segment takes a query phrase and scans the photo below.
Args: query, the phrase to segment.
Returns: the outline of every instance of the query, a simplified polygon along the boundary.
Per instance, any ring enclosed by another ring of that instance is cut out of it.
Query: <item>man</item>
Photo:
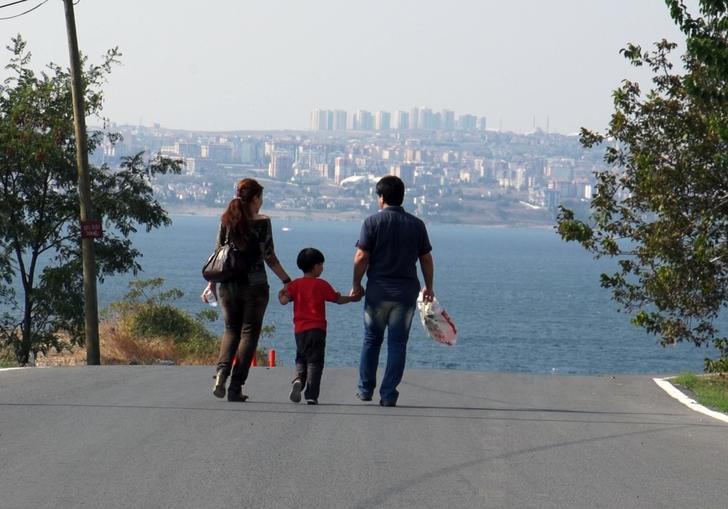
[[[406,212],[402,207],[405,190],[404,183],[397,176],[385,176],[377,184],[376,189],[380,211],[366,219],[362,226],[354,260],[352,297],[365,296],[364,314],[365,330],[360,362],[360,374],[357,397],[363,401],[370,401],[376,386],[376,374],[381,346],[386,328],[387,332],[387,364],[380,388],[380,406],[395,407],[399,395],[397,388],[402,379],[405,366],[407,342],[420,288],[416,266],[418,259],[424,280],[424,300],[431,301],[434,297],[433,285],[434,265],[427,230],[422,220]],[[367,273],[367,286],[365,292],[360,281]]]

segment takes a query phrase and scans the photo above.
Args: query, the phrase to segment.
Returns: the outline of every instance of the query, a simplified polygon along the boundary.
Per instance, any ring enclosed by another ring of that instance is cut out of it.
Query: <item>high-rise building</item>
[[[418,113],[419,113],[418,125],[420,129],[435,129],[434,125],[435,123],[433,112],[430,108],[420,108]]]
[[[286,181],[290,180],[293,175],[293,160],[290,154],[286,152],[274,152],[271,158],[271,161],[269,165],[269,176],[276,179]]]
[[[439,130],[443,128],[443,118],[442,113],[438,112],[432,114],[432,123],[430,128],[434,130]]]
[[[311,115],[311,130],[329,130],[333,129],[334,121],[334,112],[330,110],[315,109]]]
[[[458,129],[469,131],[473,131],[476,130],[477,118],[473,115],[468,114],[464,114],[459,117],[458,122]]]
[[[526,187],[526,169],[522,167],[517,167],[511,170],[511,186],[517,189],[521,189]]]
[[[421,128],[419,121],[420,116],[419,109],[420,108],[415,107],[411,109],[411,110],[409,118],[410,128],[413,129],[417,129]]]
[[[200,157],[201,153],[201,149],[200,144],[196,143],[176,142],[174,150],[179,156],[184,157]]]
[[[355,114],[354,125],[353,129],[364,131],[370,131],[374,129],[374,119],[372,113],[368,111],[364,110],[358,110]]]
[[[393,124],[392,128],[403,130],[409,129],[409,115],[406,111],[397,110],[394,114]]]
[[[406,186],[410,186],[414,185],[414,181],[415,171],[416,165],[411,163],[403,163],[399,164],[390,166],[390,174],[398,177],[404,182]]]
[[[334,161],[334,180],[336,184],[340,184],[340,182],[346,178],[351,175],[351,167],[347,158],[343,157],[336,157]]]
[[[375,130],[390,130],[391,117],[390,113],[385,111],[377,111],[375,117]]]
[[[209,159],[216,162],[222,162],[226,163],[232,161],[232,145],[227,143],[222,144],[209,144],[201,145],[201,157]]]
[[[477,129],[481,131],[486,131],[487,129],[487,118],[485,117],[479,117],[477,123]]]
[[[333,124],[332,129],[337,130],[347,130],[347,112],[343,110],[335,110],[333,113]]]
[[[311,112],[310,119],[310,129],[315,130],[320,130],[322,121],[322,110],[316,109]]]
[[[184,164],[185,172],[188,175],[193,175],[197,173],[197,171],[196,158],[192,157],[188,157],[184,159],[185,163],[185,166]]]
[[[330,178],[329,177],[329,164],[325,163],[320,163],[316,165],[316,170],[320,177],[326,179]]]
[[[252,141],[245,141],[240,143],[237,150],[237,157],[240,162],[245,163],[256,163],[259,159],[259,155],[262,150],[262,144],[259,142],[250,140]]]
[[[313,130],[320,130],[326,127],[322,124],[325,122],[325,116],[322,114],[324,110],[316,109],[312,111],[310,121],[310,128]]]
[[[443,110],[441,114],[442,123],[441,128],[447,131],[451,131],[455,129],[455,115],[454,111],[450,110]]]

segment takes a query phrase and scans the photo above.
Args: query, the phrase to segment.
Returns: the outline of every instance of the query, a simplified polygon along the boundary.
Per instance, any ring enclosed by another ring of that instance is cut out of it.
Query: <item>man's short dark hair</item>
[[[392,206],[401,206],[403,202],[405,190],[404,182],[399,178],[395,176],[386,176],[379,180],[376,186],[376,191],[377,195],[383,197],[385,204]]]
[[[325,261],[324,256],[321,251],[314,248],[305,248],[300,251],[297,257],[297,267],[305,273],[312,271],[314,266]]]

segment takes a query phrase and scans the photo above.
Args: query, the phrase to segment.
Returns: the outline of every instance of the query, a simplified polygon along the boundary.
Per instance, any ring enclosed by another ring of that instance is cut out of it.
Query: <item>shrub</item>
[[[14,367],[18,366],[17,360],[11,348],[7,346],[0,346],[0,368]]]
[[[198,319],[179,309],[170,305],[159,305],[155,304],[140,309],[132,315],[130,331],[142,338],[151,338],[164,337],[170,339],[176,343],[182,343],[192,339],[215,341],[216,339]]]
[[[158,278],[149,280],[134,280],[129,283],[130,290],[123,299],[110,305],[104,312],[104,317],[114,325],[108,331],[120,349],[131,354],[130,362],[149,363],[148,355],[156,351],[160,353],[166,352],[166,357],[162,359],[182,363],[205,364],[215,362],[219,348],[219,341],[206,327],[204,322],[217,319],[217,312],[210,310],[193,315],[174,306],[172,302],[183,296],[182,292],[177,289],[162,291],[163,279]],[[136,348],[133,343],[141,343]]]

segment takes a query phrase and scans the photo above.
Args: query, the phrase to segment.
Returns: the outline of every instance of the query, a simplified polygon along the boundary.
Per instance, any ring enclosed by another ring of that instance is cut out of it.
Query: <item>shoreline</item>
[[[330,212],[295,210],[263,209],[262,213],[275,220],[331,221],[344,221],[361,222],[372,213],[361,213],[354,211],[344,211]],[[553,229],[556,223],[536,222],[493,222],[470,220],[453,217],[452,220],[441,221],[434,218],[422,218],[427,224],[438,225],[459,225],[489,228],[540,229]],[[165,207],[166,212],[171,216],[187,216],[214,217],[222,214],[223,208],[201,207]]]

